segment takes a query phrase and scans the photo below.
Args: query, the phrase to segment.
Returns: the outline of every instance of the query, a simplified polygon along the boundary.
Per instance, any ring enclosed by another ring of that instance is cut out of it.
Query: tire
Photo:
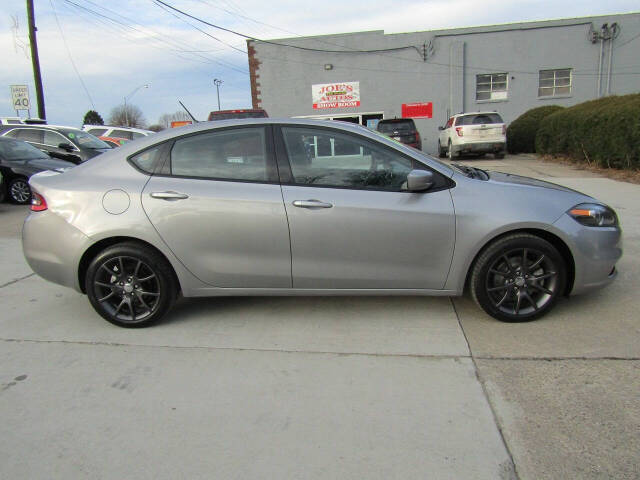
[[[7,194],[11,202],[22,205],[31,203],[31,192],[30,188],[28,184],[28,180],[24,177],[16,177],[9,182],[7,188]]]
[[[505,157],[505,153],[503,152],[496,152],[498,153],[494,153],[494,158],[497,159],[504,159]]]
[[[453,160],[459,156],[456,154],[454,154],[451,141],[450,139],[448,143],[447,156],[449,160]]]
[[[124,242],[106,248],[91,261],[85,277],[85,287],[89,300],[96,312],[108,321],[121,327],[132,328],[146,327],[157,322],[169,311],[177,295],[177,285],[172,267],[164,257],[148,247],[137,242]]]
[[[438,154],[439,158],[445,158],[446,155],[444,151],[441,146],[439,139],[438,141]]]
[[[470,279],[471,294],[476,303],[487,313],[498,320],[506,322],[524,322],[534,320],[548,313],[565,290],[567,271],[564,260],[556,248],[545,240],[534,235],[522,233],[505,236],[488,245],[475,262]]]

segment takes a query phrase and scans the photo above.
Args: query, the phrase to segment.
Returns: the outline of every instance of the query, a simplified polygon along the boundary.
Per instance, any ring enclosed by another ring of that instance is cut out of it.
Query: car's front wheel
[[[552,309],[558,298],[564,291],[567,277],[565,261],[555,247],[547,241],[534,235],[522,233],[510,235],[499,239],[487,247],[477,260],[473,268],[470,280],[470,287],[472,295],[477,304],[490,315],[499,320],[507,322],[521,322],[533,320],[542,316]]]
[[[27,179],[22,177],[18,177],[11,180],[8,185],[7,191],[10,199],[13,203],[22,204],[28,204],[31,200],[31,190],[28,183]]]
[[[125,242],[106,248],[93,259],[87,270],[85,281],[86,292],[93,307],[102,317],[114,324],[124,327],[144,327],[157,322],[171,308],[176,296],[177,288],[172,269],[164,257],[145,245],[133,242]]]

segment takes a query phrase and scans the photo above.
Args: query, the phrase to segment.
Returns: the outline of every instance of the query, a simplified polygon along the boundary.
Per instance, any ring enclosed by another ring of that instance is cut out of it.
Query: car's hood
[[[503,183],[515,185],[520,185],[545,188],[584,195],[580,192],[566,187],[549,182],[528,177],[493,171],[488,171],[491,181],[499,183]]]
[[[39,158],[37,159],[29,160],[27,163],[28,166],[34,169],[42,170],[46,170],[63,171],[74,166],[72,163],[60,160],[51,159],[47,158]]]

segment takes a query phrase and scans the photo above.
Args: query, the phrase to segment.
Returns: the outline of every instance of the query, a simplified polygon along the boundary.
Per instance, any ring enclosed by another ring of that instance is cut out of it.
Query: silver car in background
[[[443,163],[370,130],[345,123],[308,120],[249,119],[202,123],[156,134],[117,148],[61,174],[47,171],[30,178],[34,204],[23,228],[23,250],[32,269],[43,278],[85,292],[96,311],[110,322],[125,327],[144,326],[161,319],[178,297],[257,295],[461,295],[467,286],[475,300],[488,314],[502,321],[528,321],[547,313],[561,296],[581,293],[610,283],[616,275],[615,265],[622,253],[621,231],[615,211],[595,199],[575,191],[538,180]]]

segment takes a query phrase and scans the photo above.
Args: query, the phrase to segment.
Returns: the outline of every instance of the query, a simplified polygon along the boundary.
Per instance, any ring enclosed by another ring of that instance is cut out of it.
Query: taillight
[[[463,127],[456,127],[456,132],[459,137],[462,137],[463,135]]]
[[[421,141],[421,137],[418,131],[416,131],[416,142],[420,142]]]
[[[503,125],[502,128],[502,135],[506,135],[507,131],[507,129],[506,125]]]
[[[32,192],[31,207],[29,208],[33,211],[43,211],[47,209],[47,205],[46,201],[43,196],[35,192]]]

